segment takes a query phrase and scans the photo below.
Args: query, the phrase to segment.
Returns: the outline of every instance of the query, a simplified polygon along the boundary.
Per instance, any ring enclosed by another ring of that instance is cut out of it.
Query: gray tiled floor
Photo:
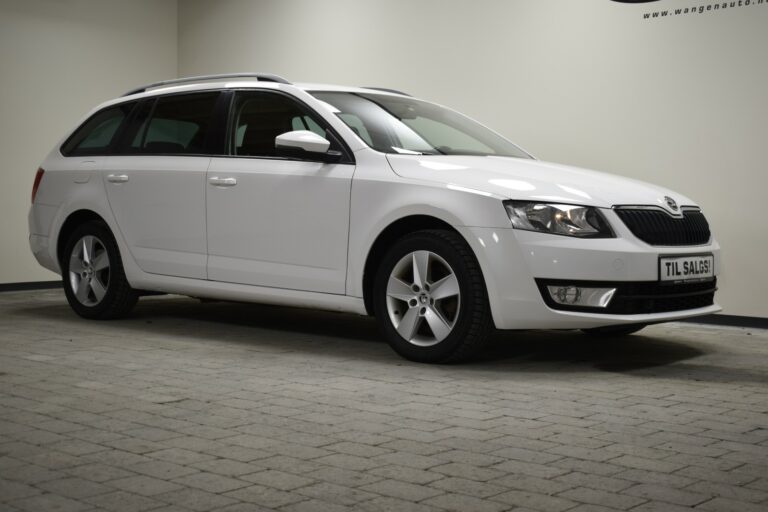
[[[163,510],[405,511],[600,510],[669,511],[688,509],[747,512],[768,509],[768,332],[681,324],[657,325],[630,339],[594,341],[577,333],[541,332],[500,334],[480,361],[460,366],[424,366],[401,360],[378,338],[373,320],[337,314],[163,297],[143,299],[132,319],[112,322],[87,322],[72,315],[59,291],[0,294],[0,510],[57,511],[103,510],[126,511]]]

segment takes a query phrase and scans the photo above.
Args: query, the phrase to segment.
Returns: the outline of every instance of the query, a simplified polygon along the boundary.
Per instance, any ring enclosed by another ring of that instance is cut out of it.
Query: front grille
[[[614,211],[634,235],[648,244],[656,246],[689,246],[706,244],[710,238],[710,230],[707,220],[700,211],[683,211],[683,218],[675,218],[660,210],[646,209],[629,209],[619,208]]]
[[[688,283],[663,284],[657,281],[643,282],[602,282],[553,280],[535,279],[546,304],[552,309],[622,315],[658,313],[688,310],[705,307],[714,304],[714,295],[717,288],[715,279],[702,282]],[[610,303],[607,308],[596,308],[567,306],[555,303],[551,298],[547,289],[547,285],[568,285],[588,287],[609,287],[617,289]]]

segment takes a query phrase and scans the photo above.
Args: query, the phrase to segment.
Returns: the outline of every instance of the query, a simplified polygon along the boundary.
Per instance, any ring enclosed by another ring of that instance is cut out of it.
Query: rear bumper
[[[33,204],[28,214],[29,238],[30,249],[39,264],[45,268],[60,274],[60,270],[56,255],[56,248],[51,246],[49,234],[53,221],[58,210],[56,207],[40,204]]]
[[[572,329],[636,323],[655,323],[687,318],[714,313],[722,309],[712,301],[696,302],[674,306],[672,311],[645,305],[640,301],[625,301],[624,307],[612,313],[605,311],[580,311],[556,309],[546,303],[537,282],[568,282],[589,281],[615,284],[624,289],[641,283],[652,288],[658,283],[659,257],[708,253],[713,255],[715,276],[720,273],[720,247],[714,240],[704,246],[686,247],[653,247],[637,239],[621,226],[617,230],[617,239],[579,239],[510,229],[464,227],[459,229],[476,254],[483,271],[495,325],[500,329]],[[675,293],[672,287],[663,289],[667,291]]]
[[[59,273],[60,270],[58,264],[51,257],[49,246],[49,237],[31,234],[29,237],[29,242],[31,250],[38,263],[45,268],[53,271]]]

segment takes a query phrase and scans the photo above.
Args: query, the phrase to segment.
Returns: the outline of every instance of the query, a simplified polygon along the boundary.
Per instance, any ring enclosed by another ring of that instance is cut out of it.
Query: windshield
[[[339,92],[310,92],[318,99],[328,104],[338,117],[372,148],[385,153],[445,155],[505,156],[523,158],[532,158],[527,153],[497,134],[463,115],[438,105],[407,97],[378,94]]]

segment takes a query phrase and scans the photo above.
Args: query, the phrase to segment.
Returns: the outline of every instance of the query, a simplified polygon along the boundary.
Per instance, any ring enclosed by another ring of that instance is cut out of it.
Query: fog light
[[[551,299],[555,302],[559,304],[570,306],[605,308],[607,307],[616,291],[616,288],[593,288],[574,286],[554,286],[547,286]]]

